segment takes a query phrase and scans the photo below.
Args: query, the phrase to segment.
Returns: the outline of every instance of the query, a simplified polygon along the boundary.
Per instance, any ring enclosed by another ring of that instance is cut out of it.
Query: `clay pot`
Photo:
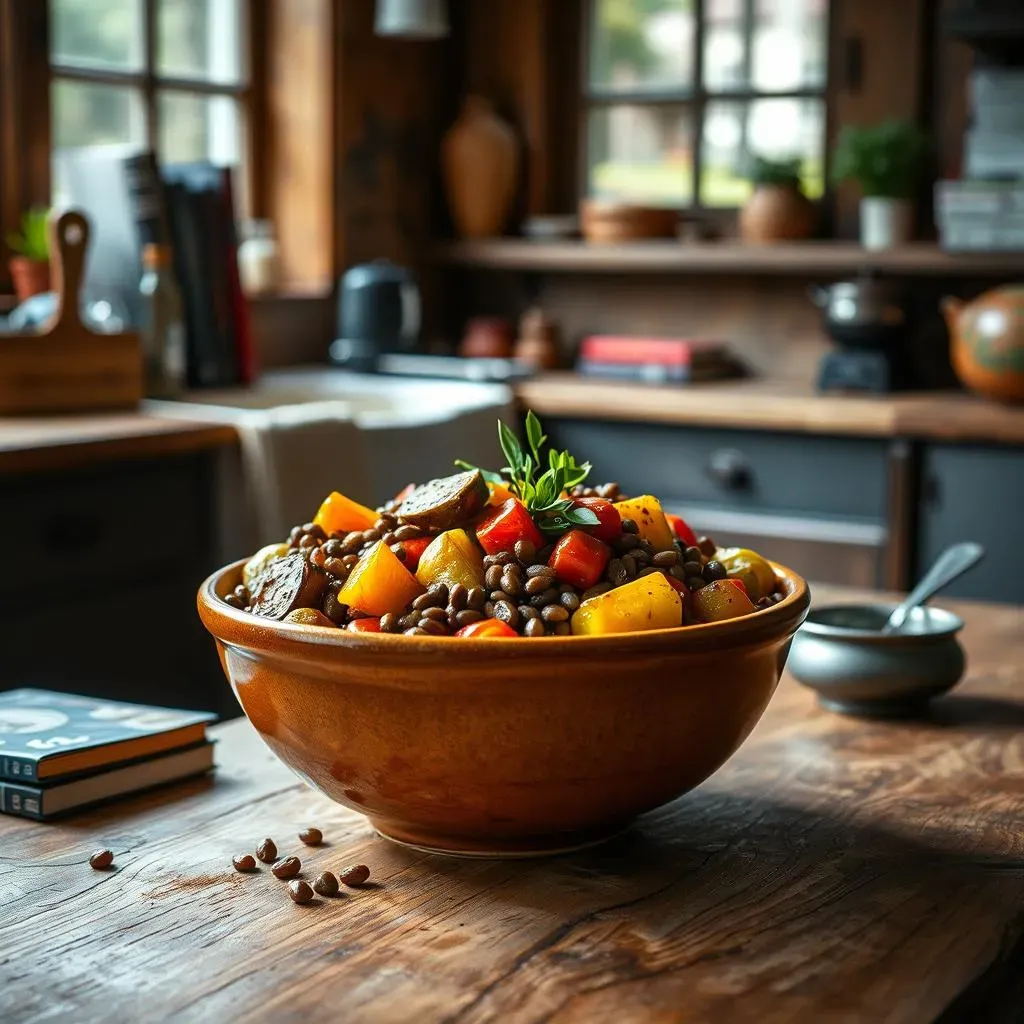
[[[280,623],[235,610],[220,599],[241,582],[242,561],[214,573],[200,588],[198,602],[201,620],[216,639],[222,665],[249,720],[278,757],[327,796],[369,816],[374,827],[387,837],[428,850],[493,855],[541,854],[588,845],[618,832],[633,818],[699,785],[735,752],[759,720],[777,686],[794,633],[806,615],[810,597],[803,579],[774,565],[785,599],[758,614],[710,624],[620,635],[490,639],[353,633],[329,627]]]
[[[817,211],[815,206],[795,185],[781,184],[764,184],[756,186],[752,195],[740,212],[739,225],[742,237],[747,241],[758,243],[806,239],[813,234],[817,225]]]
[[[445,135],[442,144],[442,166],[447,198],[456,231],[464,238],[483,238],[499,236],[504,232],[517,189],[519,174],[519,146],[514,130],[496,114],[490,101],[480,96],[471,95],[465,98],[460,116]]]
[[[677,229],[678,215],[676,211],[668,208],[642,206],[616,201],[593,199],[582,199],[579,208],[581,232],[588,243],[613,244],[647,239],[671,237]]]
[[[512,354],[513,338],[512,328],[508,322],[499,318],[487,318],[482,317],[469,320],[458,352],[462,357],[479,358],[507,358]]]
[[[1010,285],[987,291],[970,303],[951,297],[944,298],[942,305],[951,340],[951,358],[954,370],[965,387],[987,397],[1006,402],[1024,402],[1024,285]]]
[[[49,261],[43,260],[33,260],[23,256],[13,256],[9,262],[9,268],[16,295],[19,302],[23,302],[35,295],[48,292],[51,286],[50,267]]]
[[[518,361],[539,370],[550,370],[557,369],[561,362],[558,325],[537,308],[533,308],[525,312],[520,322],[519,336],[515,344],[514,357]]]

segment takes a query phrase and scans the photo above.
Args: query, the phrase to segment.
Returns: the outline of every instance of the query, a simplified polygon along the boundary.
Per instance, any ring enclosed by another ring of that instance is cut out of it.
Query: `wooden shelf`
[[[695,244],[664,240],[613,245],[591,245],[581,241],[538,242],[507,237],[502,239],[440,243],[433,252],[440,264],[491,269],[548,272],[730,274],[826,276],[872,270],[907,276],[1016,276],[1024,273],[1024,253],[950,254],[929,243],[917,243],[890,250],[871,252],[850,242],[817,242],[750,245],[734,241]]]

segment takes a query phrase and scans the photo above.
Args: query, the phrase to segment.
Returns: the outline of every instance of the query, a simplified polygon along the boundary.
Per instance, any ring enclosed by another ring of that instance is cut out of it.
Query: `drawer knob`
[[[749,489],[753,478],[751,468],[744,455],[736,449],[720,449],[712,453],[708,462],[707,471],[712,480],[724,489],[731,491],[739,491]]]

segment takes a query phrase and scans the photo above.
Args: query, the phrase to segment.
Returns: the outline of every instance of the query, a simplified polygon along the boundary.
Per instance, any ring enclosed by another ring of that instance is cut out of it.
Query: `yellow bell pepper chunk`
[[[390,612],[397,614],[402,612],[410,602],[425,590],[387,545],[377,542],[355,565],[344,586],[338,594],[338,601],[374,616],[380,616]]]
[[[570,620],[573,635],[599,635],[676,627],[682,624],[682,602],[679,594],[661,573],[654,573],[583,602]]]
[[[719,580],[698,589],[692,595],[693,614],[703,623],[716,622],[747,615],[755,611],[755,607],[748,596],[741,591],[735,584],[727,580]]]
[[[256,552],[244,565],[242,575],[243,584],[251,590],[256,577],[275,559],[288,554],[291,550],[286,543],[267,545]]]
[[[751,598],[755,602],[762,597],[772,593],[776,587],[776,580],[774,572],[768,562],[761,556],[750,549],[736,548],[726,548],[717,550],[715,558],[723,564],[727,570],[730,578],[738,579],[744,583]]]
[[[483,553],[466,531],[454,528],[435,537],[420,556],[416,574],[418,580],[425,588],[435,583],[445,583],[449,588],[459,582],[468,589],[484,586]]]
[[[487,486],[490,492],[489,504],[494,506],[501,505],[510,498],[516,497],[508,487],[501,483],[488,482]]]
[[[322,527],[327,534],[367,530],[373,527],[378,517],[376,512],[356,502],[337,492],[332,492],[323,502],[312,522]]]
[[[674,535],[672,529],[665,516],[659,500],[651,495],[643,495],[613,504],[622,519],[630,519],[637,523],[640,536],[645,539],[658,551],[670,550],[674,544]]]

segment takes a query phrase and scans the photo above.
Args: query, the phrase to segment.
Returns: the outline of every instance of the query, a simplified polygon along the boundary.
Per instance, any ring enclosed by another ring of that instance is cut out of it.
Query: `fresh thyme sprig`
[[[530,410],[525,417],[526,450],[512,429],[499,420],[498,425],[499,442],[507,462],[500,475],[481,470],[485,479],[492,483],[502,483],[521,500],[542,531],[558,535],[576,526],[596,526],[600,520],[592,510],[578,506],[563,494],[585,480],[591,470],[590,462],[578,463],[570,452],[547,449],[546,459],[542,453],[547,438],[536,415]],[[456,465],[468,469],[477,468],[457,459]],[[546,461],[548,469],[536,476]]]

